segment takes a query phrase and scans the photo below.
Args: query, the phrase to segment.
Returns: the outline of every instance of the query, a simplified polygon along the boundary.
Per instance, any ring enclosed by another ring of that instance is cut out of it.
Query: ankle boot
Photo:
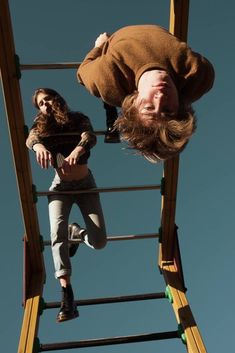
[[[106,113],[106,123],[107,129],[105,133],[104,143],[118,143],[120,142],[120,138],[119,133],[114,127],[114,124],[116,120],[118,117],[118,113],[116,107],[110,105],[104,102],[103,101],[103,105]]]
[[[58,323],[61,322],[68,320],[74,319],[74,318],[78,317],[79,314],[75,303],[74,302],[74,297],[72,287],[71,285],[67,285],[66,287],[62,287],[62,296],[61,307],[56,320]]]

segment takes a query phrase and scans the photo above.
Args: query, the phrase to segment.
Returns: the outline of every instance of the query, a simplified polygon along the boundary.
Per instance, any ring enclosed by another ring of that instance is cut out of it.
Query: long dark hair
[[[37,98],[40,93],[48,95],[52,101],[52,111],[46,115],[42,114],[42,112],[39,112],[36,117],[37,121],[37,129],[40,134],[47,135],[54,133],[61,129],[61,126],[69,122],[70,118],[69,119],[69,114],[70,110],[66,102],[62,96],[56,91],[50,88],[37,88],[32,96],[32,100],[34,107],[40,110],[40,108],[38,105]]]

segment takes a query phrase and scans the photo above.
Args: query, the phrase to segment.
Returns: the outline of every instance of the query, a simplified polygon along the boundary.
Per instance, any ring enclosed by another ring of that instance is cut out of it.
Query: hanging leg
[[[103,105],[106,112],[106,124],[107,130],[106,130],[104,142],[107,143],[119,143],[120,141],[119,133],[118,131],[114,129],[114,123],[116,120],[118,116],[117,108],[113,106],[108,105],[107,103],[103,102]]]

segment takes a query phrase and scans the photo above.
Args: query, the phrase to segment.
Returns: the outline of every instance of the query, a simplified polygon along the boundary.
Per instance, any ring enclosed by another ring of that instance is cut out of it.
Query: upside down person
[[[212,65],[205,57],[193,51],[187,44],[171,34],[165,29],[156,25],[134,25],[121,28],[111,35],[103,33],[96,39],[94,48],[87,54],[78,69],[77,74],[78,81],[93,95],[100,98],[106,103],[115,107],[121,107],[121,115],[113,122],[113,126],[120,134],[122,139],[132,148],[152,162],[168,159],[178,154],[184,149],[196,128],[196,119],[192,104],[212,88],[214,80],[214,70]]]

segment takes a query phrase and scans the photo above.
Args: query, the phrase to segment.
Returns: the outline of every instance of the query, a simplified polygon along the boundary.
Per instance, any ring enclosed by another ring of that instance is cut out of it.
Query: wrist
[[[44,147],[45,146],[40,143],[40,142],[36,142],[32,145],[32,149],[35,153],[37,151],[37,147],[42,146]],[[35,148],[36,146],[36,150]]]
[[[80,141],[76,147],[81,147],[84,152],[89,150],[89,145],[87,141]]]
[[[35,147],[35,146],[39,144],[39,142],[34,142],[32,145],[32,149],[35,153],[36,152]]]

